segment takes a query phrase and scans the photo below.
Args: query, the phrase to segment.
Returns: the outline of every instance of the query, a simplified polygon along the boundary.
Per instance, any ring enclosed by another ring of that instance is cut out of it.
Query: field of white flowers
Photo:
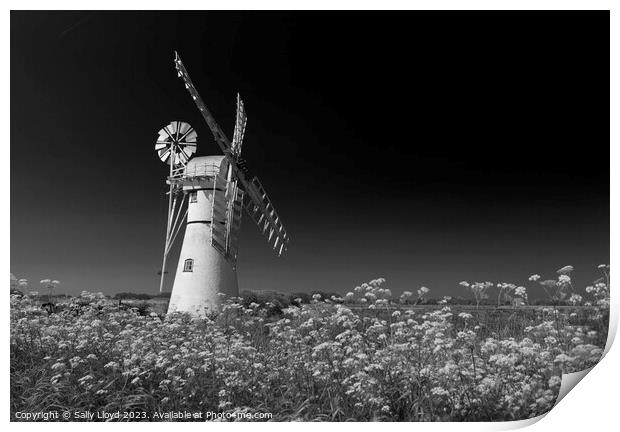
[[[603,277],[579,293],[571,285],[569,265],[554,280],[541,282],[535,274],[528,283],[541,283],[551,296],[571,300],[572,308],[514,306],[504,315],[507,331],[489,327],[488,312],[471,306],[468,311],[456,307],[410,308],[403,304],[415,294],[406,292],[394,301],[382,278],[361,285],[343,298],[322,299],[315,295],[313,303],[290,307],[274,318],[268,306],[245,305],[238,299],[227,299],[220,313],[207,318],[193,318],[184,314],[142,316],[134,310],[120,310],[118,304],[99,295],[84,293],[59,313],[47,313],[33,295],[11,296],[11,411],[90,410],[149,412],[165,412],[177,410],[225,412],[270,412],[277,421],[301,420],[466,421],[519,420],[548,412],[557,398],[562,373],[585,369],[597,363],[603,353],[609,317],[609,266],[601,266]],[[461,283],[476,299],[497,289],[498,302],[502,295],[523,300],[517,305],[527,304],[527,288],[515,284]],[[423,298],[429,291],[421,288],[416,294]]]

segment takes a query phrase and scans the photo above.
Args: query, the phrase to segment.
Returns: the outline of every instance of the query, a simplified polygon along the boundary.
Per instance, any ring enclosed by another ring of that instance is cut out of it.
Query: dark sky
[[[198,156],[221,153],[173,67],[173,50],[178,50],[196,86],[221,126],[232,136],[237,90],[244,99],[249,121],[242,151],[251,171],[261,179],[292,238],[288,253],[277,259],[248,217],[243,220],[238,269],[240,288],[288,291],[333,290],[343,293],[370,279],[384,276],[395,293],[428,285],[433,296],[465,294],[457,284],[461,280],[523,283],[532,272],[553,278],[556,269],[571,263],[576,268],[575,281],[582,287],[597,276],[595,266],[609,261],[609,12],[469,12],[120,12],[11,12],[11,272],[35,282],[45,277],[60,279],[63,291],[157,292],[165,225],[165,167],[153,149],[157,131],[172,120],[185,120],[198,129]]]

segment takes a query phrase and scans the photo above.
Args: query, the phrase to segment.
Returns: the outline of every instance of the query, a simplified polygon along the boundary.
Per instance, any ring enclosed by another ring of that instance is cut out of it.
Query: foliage
[[[31,296],[11,297],[11,411],[44,411],[52,409],[163,412],[177,410],[227,412],[272,412],[275,420],[336,420],[452,421],[513,420],[536,416],[549,410],[556,401],[562,374],[593,366],[602,355],[608,317],[608,281],[596,282],[585,295],[593,297],[592,307],[561,311],[557,308],[515,308],[504,311],[510,315],[494,322],[503,328],[490,329],[487,315],[500,309],[461,311],[446,304],[437,307],[394,304],[382,278],[357,287],[343,299],[327,298],[316,292],[308,304],[279,304],[282,316],[273,313],[275,299],[271,298],[262,305],[247,297],[227,299],[220,313],[199,319],[185,314],[159,315],[155,313],[141,315],[136,308],[123,309],[100,294],[85,293],[70,300],[62,312],[47,314]]]
[[[153,295],[142,293],[121,292],[121,293],[114,294],[113,299],[120,300],[148,300],[154,297]]]

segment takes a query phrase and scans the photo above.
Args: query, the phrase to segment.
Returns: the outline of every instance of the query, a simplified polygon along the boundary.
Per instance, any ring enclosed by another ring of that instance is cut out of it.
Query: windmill
[[[160,130],[155,148],[161,160],[169,165],[169,174],[166,181],[169,186],[167,227],[160,284],[160,293],[163,287],[167,257],[175,240],[183,225],[186,227],[168,310],[202,314],[217,307],[220,298],[218,294],[238,295],[238,288],[236,270],[239,233],[242,216],[244,210],[256,224],[278,257],[287,249],[289,239],[283,224],[265,190],[256,176],[248,180],[249,172],[241,154],[247,119],[243,102],[237,94],[237,110],[232,142],[228,139],[202,100],[177,52],[173,64],[224,155],[191,157],[196,149],[197,134],[189,124],[177,121]]]

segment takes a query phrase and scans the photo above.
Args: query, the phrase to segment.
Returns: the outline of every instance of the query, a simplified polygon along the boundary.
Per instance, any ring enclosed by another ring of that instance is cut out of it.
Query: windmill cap
[[[215,155],[209,156],[194,157],[188,161],[185,167],[185,176],[211,176],[217,173],[225,174],[225,171],[227,167],[224,161],[226,156],[220,155]]]

